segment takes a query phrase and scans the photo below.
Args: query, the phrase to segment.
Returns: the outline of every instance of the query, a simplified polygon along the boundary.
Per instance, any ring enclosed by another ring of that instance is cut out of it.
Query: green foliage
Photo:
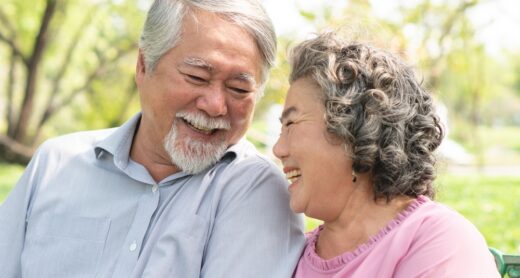
[[[479,130],[481,137],[483,147],[483,155],[487,165],[520,165],[520,127],[516,126],[508,126],[502,127],[494,126],[480,126]]]
[[[15,67],[9,67],[8,62],[11,55],[7,40],[0,40],[0,66],[7,69],[1,75],[6,75],[14,69],[12,114],[16,120],[22,108],[27,84],[24,76],[29,72],[37,73],[35,84],[34,103],[29,121],[26,125],[29,131],[27,135],[17,139],[20,143],[30,146],[46,138],[73,131],[119,125],[123,121],[138,110],[138,100],[132,78],[134,74],[137,51],[137,43],[145,14],[142,0],[98,1],[61,0],[43,1],[17,0],[5,0],[0,7],[0,22],[9,24],[0,24],[0,33],[17,45],[21,53],[18,57],[28,59],[36,51],[33,47],[38,35],[46,2],[56,2],[56,9],[49,21],[49,30],[45,42],[39,49],[43,51],[41,62],[30,66],[18,58]],[[5,134],[9,124],[5,121],[6,116],[0,114],[0,130]],[[9,98],[3,94],[3,83],[1,101]],[[4,109],[0,113],[7,113]]]
[[[269,79],[262,98],[257,105],[255,111],[255,121],[262,121],[263,117],[272,104],[283,104],[289,85],[288,78],[290,70],[287,58],[287,52],[291,44],[290,39],[278,38],[277,63],[275,67],[271,70]]]
[[[311,12],[305,11],[300,11],[300,15],[306,19],[310,21],[312,21],[316,19],[316,15]]]
[[[137,0],[126,0],[128,1],[96,2],[86,6],[81,3],[70,3],[67,16],[64,20],[71,23],[70,29],[62,31],[63,41],[68,41],[78,28],[83,30],[78,42],[78,47],[71,61],[72,65],[75,69],[69,73],[68,79],[76,80],[75,84],[65,84],[75,88],[82,85],[89,76],[96,74],[97,78],[90,83],[82,95],[78,95],[66,110],[62,112],[63,117],[54,117],[46,131],[51,136],[77,130],[102,128],[119,125],[130,115],[138,110],[138,106],[135,87],[133,85],[133,78],[137,53],[137,42],[144,19],[145,11],[139,8]],[[73,16],[77,14],[77,18],[84,18],[88,23],[83,27],[74,25],[74,23],[85,24]],[[64,58],[58,52],[57,59]],[[63,121],[64,117],[68,121]]]
[[[489,126],[485,125],[476,126],[470,125],[456,117],[451,123],[451,129],[450,137],[460,142],[464,142],[464,147],[470,152],[480,157],[480,165],[502,166],[509,165],[520,165],[520,126],[502,126],[498,124]]]
[[[267,143],[268,139],[264,137],[266,136],[263,134],[267,134],[267,128],[268,130],[267,122],[265,121],[257,121],[253,122],[251,127],[249,128],[247,134],[246,132],[246,137],[250,142],[254,144],[257,149],[262,153],[267,153],[271,150],[267,150]]]
[[[468,16],[473,8],[485,3],[481,1],[439,1],[421,0],[411,4],[407,1],[397,1],[399,9],[386,17],[377,14],[371,1],[351,0],[346,2],[345,9],[339,10],[329,3],[316,10],[300,10],[300,16],[315,25],[317,30],[341,27],[347,37],[353,40],[364,40],[401,54],[412,64],[418,65],[426,84],[449,108],[454,125],[452,137],[472,146],[476,149],[485,147],[474,143],[481,138],[475,139],[470,131],[477,125],[519,125],[520,118],[520,52],[508,52],[505,60],[498,60],[486,52],[484,44],[475,39],[481,26],[474,26]],[[70,102],[60,109],[44,125],[35,143],[49,137],[77,130],[92,129],[117,126],[140,108],[133,78],[137,53],[136,46],[148,3],[142,0],[116,0],[108,1],[86,0],[56,0],[58,4],[57,12],[51,22],[48,43],[39,73],[36,104],[30,124],[34,133],[39,126],[38,118],[43,114],[47,103],[55,106],[70,98]],[[24,55],[31,53],[46,1],[14,0],[5,0],[0,7],[0,12],[7,17],[9,24],[0,24],[0,32],[13,37]],[[263,99],[258,103],[255,120],[262,120],[265,113],[273,103],[282,103],[289,86],[287,79],[290,72],[286,56],[289,47],[295,43],[292,37],[280,37],[278,43],[278,63],[272,71]],[[13,102],[18,105],[22,102],[24,70],[20,64],[16,69],[17,82],[14,87]],[[0,43],[0,66],[7,69],[10,53],[6,44]],[[0,132],[8,128],[3,114],[0,120]],[[0,80],[2,86],[7,79],[3,71]],[[63,73],[58,87],[53,83]],[[89,76],[95,76],[94,80],[88,82]]]
[[[437,1],[423,0],[412,3],[408,1],[397,1],[398,9],[385,17],[376,14],[370,1],[350,0],[344,11],[331,13],[329,6],[313,12],[316,16],[308,16],[309,11],[303,12],[303,17],[313,23],[320,30],[332,27],[342,27],[348,39],[368,41],[378,46],[399,53],[411,64],[417,66],[419,78],[423,79],[425,86],[450,110],[450,137],[467,146],[481,159],[480,164],[486,163],[484,154],[491,146],[486,144],[486,133],[479,131],[477,127],[484,125],[495,126],[520,125],[520,51],[511,51],[503,54],[502,58],[496,54],[492,55],[486,50],[485,43],[477,39],[479,33],[484,26],[475,25],[469,16],[480,5],[485,5],[485,1]]]
[[[323,224],[323,221],[316,219],[308,217],[305,217],[305,227],[307,232],[311,231],[317,227]]]
[[[0,163],[0,205],[4,200],[5,198],[22,174],[24,167],[19,165],[14,164],[10,164]]]
[[[509,84],[511,84],[514,90],[512,91],[516,92],[517,96],[520,96],[520,52],[516,53],[510,53],[508,56],[508,61],[512,61],[511,65],[511,69],[508,71],[509,75]]]

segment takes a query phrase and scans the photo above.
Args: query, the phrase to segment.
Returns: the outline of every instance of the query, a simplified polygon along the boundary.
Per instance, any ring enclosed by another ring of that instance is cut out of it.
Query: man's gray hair
[[[262,70],[261,83],[264,84],[268,77],[269,70],[274,64],[276,57],[276,35],[271,21],[261,4],[255,0],[155,0],[152,5],[148,13],[139,42],[139,46],[143,54],[145,66],[147,70],[153,72],[158,62],[163,55],[175,46],[181,40],[182,21],[186,15],[195,10],[200,10],[215,13],[232,22],[244,28],[255,40],[262,56],[263,64]]]

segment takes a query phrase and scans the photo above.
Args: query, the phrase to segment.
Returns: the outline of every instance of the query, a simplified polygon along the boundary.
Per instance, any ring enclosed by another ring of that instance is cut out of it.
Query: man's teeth
[[[195,123],[190,122],[186,122],[190,125],[196,129],[206,134],[211,134],[209,133],[213,132],[213,129],[207,128],[203,126],[199,125]]]
[[[298,179],[301,175],[301,171],[299,170],[293,170],[286,173],[286,177],[291,183]]]

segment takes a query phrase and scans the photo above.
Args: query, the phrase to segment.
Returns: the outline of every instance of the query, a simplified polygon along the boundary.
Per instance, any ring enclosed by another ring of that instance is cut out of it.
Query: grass
[[[437,181],[439,189],[437,200],[449,206],[458,211],[472,222],[479,229],[486,239],[488,244],[506,253],[520,253],[520,177],[507,177],[456,175],[441,175]],[[0,164],[0,203],[2,203],[8,193],[21,175],[23,170],[23,166]],[[306,229],[311,230],[322,222],[307,217]]]
[[[485,237],[489,245],[499,249],[507,253],[520,253],[520,177],[464,176],[450,175],[440,176],[438,181],[439,189],[438,200],[448,205],[458,211],[472,222],[481,232]]]

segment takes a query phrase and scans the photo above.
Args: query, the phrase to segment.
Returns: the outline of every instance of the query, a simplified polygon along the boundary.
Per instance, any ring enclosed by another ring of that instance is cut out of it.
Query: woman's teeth
[[[292,183],[298,179],[301,175],[301,171],[299,170],[293,170],[286,173],[286,178]]]

